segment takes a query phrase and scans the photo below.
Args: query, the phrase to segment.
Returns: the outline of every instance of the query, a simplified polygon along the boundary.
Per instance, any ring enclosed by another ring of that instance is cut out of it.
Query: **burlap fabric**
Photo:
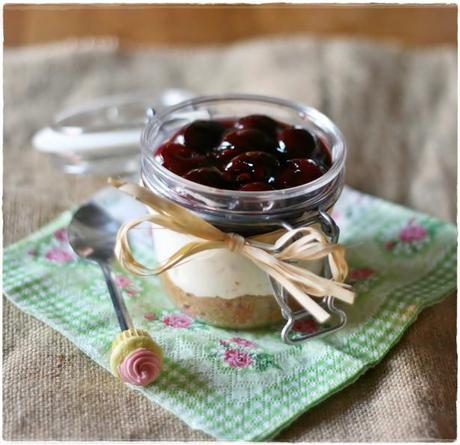
[[[32,151],[30,140],[35,131],[48,123],[56,110],[99,96],[147,88],[154,92],[166,87],[184,87],[199,93],[248,92],[279,96],[304,102],[323,110],[340,126],[349,144],[347,183],[357,189],[401,203],[451,221],[455,221],[456,157],[456,55],[454,49],[408,50],[354,41],[319,41],[306,38],[248,41],[223,48],[191,49],[162,49],[120,53],[115,42],[73,42],[27,49],[5,51],[4,70],[4,241],[7,245],[29,234],[64,210],[86,198],[106,182],[103,178],[84,178],[67,176],[52,168],[44,156]],[[208,435],[191,429],[173,415],[125,387],[101,369],[63,337],[4,301],[3,310],[3,433],[5,439],[54,440],[142,439],[159,440],[212,440]],[[279,441],[398,441],[452,439],[456,437],[456,412],[455,295],[425,311],[378,367],[369,371],[354,384],[303,415],[277,437]]]

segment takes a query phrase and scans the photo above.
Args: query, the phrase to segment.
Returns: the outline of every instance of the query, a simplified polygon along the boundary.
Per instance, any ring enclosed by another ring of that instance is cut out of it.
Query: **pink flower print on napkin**
[[[251,365],[253,361],[249,354],[246,352],[231,348],[225,350],[224,357],[224,361],[232,368],[245,368]]]
[[[396,243],[394,241],[390,240],[389,240],[385,242],[384,246],[386,250],[391,250],[395,247]]]
[[[130,278],[120,274],[116,274],[118,275],[115,275],[115,282],[117,286],[121,289],[122,289],[131,297],[136,296],[139,292],[140,291],[133,286],[134,284]]]
[[[162,321],[163,321],[164,325],[175,328],[187,328],[191,326],[192,320],[188,317],[186,315],[180,314],[171,314],[163,317]]]
[[[145,314],[144,312],[144,319],[149,320],[147,321],[152,321],[156,319],[156,315],[154,313],[150,312],[146,312]]]
[[[296,332],[305,333],[312,333],[316,332],[317,328],[316,322],[312,319],[304,319],[302,320],[296,320],[294,323],[292,330]]]
[[[55,230],[53,234],[56,239],[61,242],[65,242],[68,240],[68,236],[67,229],[65,228],[61,228],[59,229]]]
[[[136,295],[140,292],[136,289],[132,288],[128,288],[126,289],[125,289],[127,294],[131,297],[137,296]]]
[[[48,260],[56,262],[62,264],[72,260],[72,255],[67,251],[57,247],[52,248],[46,252],[45,256]]]
[[[249,340],[242,338],[238,337],[234,337],[227,340],[230,342],[232,342],[240,346],[250,348],[255,348],[256,346],[254,343]]]
[[[421,240],[425,238],[427,234],[427,230],[421,225],[417,223],[412,218],[404,228],[400,230],[399,237],[400,241],[407,243],[411,243],[412,242]]]
[[[374,274],[374,272],[371,268],[363,267],[365,268],[360,268],[352,269],[349,273],[348,277],[350,282],[360,281],[364,280],[370,277]]]
[[[132,283],[131,279],[123,275],[115,275],[115,282],[116,284],[119,288],[124,289],[130,286]]]

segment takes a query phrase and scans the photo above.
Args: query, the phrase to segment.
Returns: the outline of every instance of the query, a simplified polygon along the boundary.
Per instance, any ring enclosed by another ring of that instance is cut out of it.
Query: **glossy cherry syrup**
[[[259,191],[290,188],[313,181],[325,173],[331,167],[331,155],[325,141],[304,128],[291,126],[263,115],[249,115],[239,119],[205,120],[197,120],[180,129],[156,150],[156,156],[165,168],[191,181],[216,188],[246,191]]]

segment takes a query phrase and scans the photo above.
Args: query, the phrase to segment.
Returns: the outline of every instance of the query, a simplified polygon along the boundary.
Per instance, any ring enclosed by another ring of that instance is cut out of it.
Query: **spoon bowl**
[[[113,259],[117,233],[121,223],[113,218],[101,207],[93,202],[81,206],[74,215],[68,229],[69,242],[72,248],[80,257],[100,263],[108,263]]]

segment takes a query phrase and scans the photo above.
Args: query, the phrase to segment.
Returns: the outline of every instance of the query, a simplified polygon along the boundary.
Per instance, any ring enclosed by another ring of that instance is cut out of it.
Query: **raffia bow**
[[[139,276],[158,275],[180,264],[194,255],[207,250],[225,248],[243,255],[274,279],[300,303],[320,323],[326,322],[331,315],[310,297],[332,296],[352,305],[355,295],[344,281],[349,270],[345,258],[345,250],[341,245],[329,243],[323,233],[312,227],[303,227],[286,232],[275,241],[273,251],[254,245],[255,237],[245,238],[235,233],[226,233],[182,207],[166,199],[159,197],[145,188],[138,185],[109,178],[109,183],[143,203],[155,212],[124,224],[118,232],[115,253],[120,264],[128,271]],[[135,259],[132,253],[128,238],[129,231],[144,222],[148,222],[176,232],[193,236],[199,239],[185,245],[163,263],[154,268],[147,267]],[[322,277],[293,263],[301,261],[314,261],[328,257],[332,279]],[[287,242],[297,237],[299,238],[284,246]]]

